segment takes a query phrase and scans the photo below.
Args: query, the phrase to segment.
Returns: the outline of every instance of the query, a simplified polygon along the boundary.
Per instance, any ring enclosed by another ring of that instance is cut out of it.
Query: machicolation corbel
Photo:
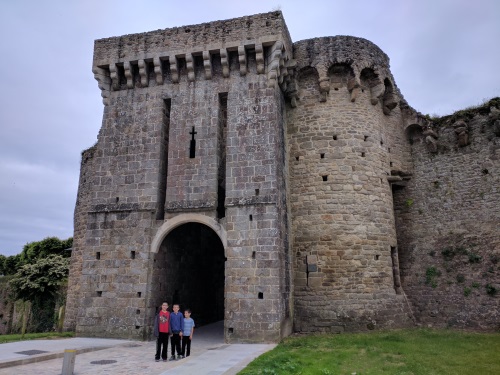
[[[427,127],[422,133],[425,137],[425,141],[427,145],[427,149],[432,153],[437,153],[438,151],[438,145],[437,141],[438,135],[429,127]]]
[[[320,101],[321,102],[326,102],[327,98],[328,93],[329,95],[330,87],[330,81],[329,77],[322,77],[320,78],[319,79]]]
[[[263,48],[262,44],[256,44],[255,47],[256,56],[257,72],[259,74],[263,74],[265,71],[265,66],[264,59]]]
[[[209,51],[203,51],[202,55],[203,59],[203,63],[204,69],[205,79],[208,80],[212,79],[212,68],[211,57]]]
[[[468,126],[466,122],[462,120],[457,120],[453,125],[456,135],[457,133],[458,139],[458,145],[459,147],[463,147],[469,144],[469,140],[468,133],[469,131]]]
[[[222,70],[222,74],[224,78],[228,78],[229,76],[229,63],[227,51],[224,47],[223,49],[220,49],[221,62]]]
[[[147,63],[143,60],[142,59],[138,61],[139,73],[141,85],[143,87],[147,87],[149,82],[148,81]]]
[[[285,76],[285,81],[286,85],[282,88],[285,93],[285,96],[290,99],[291,108],[295,108],[297,106],[298,92],[298,83],[296,77],[296,60],[288,60],[286,66],[286,68],[288,73],[286,77]]]
[[[114,64],[110,64],[109,69],[112,88],[114,91],[118,91],[120,88],[120,82],[118,69],[116,65],[117,64],[112,63]]]
[[[124,73],[126,80],[127,88],[131,89],[134,88],[133,76],[131,63],[127,61],[126,60],[123,64],[124,69]]]
[[[371,104],[374,105],[378,104],[381,99],[383,96],[385,91],[385,87],[383,83],[379,81],[379,83],[372,87],[371,87],[370,91],[371,99]]]
[[[358,76],[354,77],[350,77],[347,84],[347,87],[351,95],[350,100],[352,101],[350,102],[355,102],[356,99],[359,93],[361,85]]]
[[[272,47],[270,60],[268,68],[268,87],[270,88],[274,87],[277,81],[281,74],[280,69],[280,59],[282,59],[282,55],[283,41],[276,41]]]
[[[179,76],[178,69],[177,58],[174,56],[170,56],[172,57],[169,57],[170,68],[171,76],[172,83],[178,83],[179,81]]]
[[[162,69],[162,63],[159,57],[157,57],[153,59],[154,69],[156,79],[156,83],[160,85],[162,85],[164,82],[163,74]]]
[[[493,126],[493,130],[494,134],[498,137],[500,137],[500,110],[495,107],[490,107],[490,110],[489,117],[491,120]]]
[[[241,76],[245,76],[247,73],[247,61],[245,47],[243,46],[238,46],[239,65],[240,69],[240,74]]]
[[[316,69],[318,73],[318,80],[320,96],[319,101],[322,102],[326,102],[328,94],[329,94],[330,90],[330,78],[328,72],[328,70],[326,66],[320,64],[316,66]]]
[[[392,84],[389,79],[386,78],[384,81],[385,88],[385,92],[383,98],[383,112],[385,115],[389,115],[394,108],[398,105],[398,99],[394,92]]]
[[[190,82],[194,82],[195,80],[194,64],[193,57],[191,53],[187,53],[185,58],[186,60],[186,65],[188,80]]]
[[[111,79],[109,75],[105,73],[107,73],[105,69],[99,67],[95,67],[93,68],[94,78],[97,80],[99,89],[101,90],[101,95],[103,99],[103,104],[105,105],[109,104],[107,99],[109,96],[110,91],[111,87]]]

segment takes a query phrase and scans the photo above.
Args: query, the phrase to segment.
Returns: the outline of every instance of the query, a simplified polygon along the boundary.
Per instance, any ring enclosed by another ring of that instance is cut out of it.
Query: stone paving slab
[[[60,349],[58,358],[53,358],[33,363],[27,363],[6,368],[0,368],[0,375],[60,375],[62,369],[64,349],[79,349],[75,362],[74,375],[96,374],[145,375],[168,375],[172,374],[187,375],[234,375],[243,368],[253,359],[276,345],[272,344],[224,344],[222,330],[218,323],[195,330],[190,357],[180,360],[164,362],[154,362],[155,346],[155,341],[143,342],[120,340],[85,338],[79,338],[55,340],[36,340],[5,344],[0,344],[0,352],[4,357],[9,357],[8,353],[12,351],[35,350],[51,350],[55,347]],[[82,340],[79,347],[75,346],[76,339]],[[100,347],[94,343],[100,342]],[[48,353],[52,355],[58,351]],[[74,347],[69,347],[71,342]],[[40,358],[45,355],[41,353]]]
[[[235,374],[246,366],[250,361],[269,350],[275,347],[275,344],[231,344],[216,350],[208,350],[201,354],[193,358],[188,358],[186,362],[181,364],[179,367],[171,369],[161,373],[161,375],[191,375],[196,374],[219,375],[231,375]]]
[[[63,357],[65,349],[77,349],[77,353],[83,353],[108,348],[114,346],[135,343],[132,341],[124,340],[93,338],[66,338],[68,339],[32,340],[22,341],[0,344],[0,368],[10,367],[17,365],[25,364]],[[40,352],[39,354],[31,355],[23,354],[23,352]]]
[[[193,339],[193,346],[191,356],[185,359],[165,362],[154,362],[155,342],[150,342],[137,344],[133,346],[121,345],[87,353],[77,354],[75,364],[74,375],[110,374],[131,375],[169,375],[173,374],[184,375],[234,375],[243,368],[253,359],[268,350],[273,348],[275,344],[244,344],[222,345],[218,348],[212,349],[200,347],[199,349],[194,348],[195,341]],[[34,375],[60,375],[64,358],[58,358],[40,362],[0,369],[0,375]],[[93,364],[102,361],[117,361],[109,364]]]

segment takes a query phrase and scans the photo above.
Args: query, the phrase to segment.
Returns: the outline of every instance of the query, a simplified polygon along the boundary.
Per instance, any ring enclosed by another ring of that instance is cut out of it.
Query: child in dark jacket
[[[170,315],[170,324],[171,346],[171,356],[170,360],[176,360],[175,353],[177,351],[177,359],[182,358],[181,349],[181,340],[183,332],[184,326],[184,320],[183,316],[181,312],[179,312],[179,308],[180,308],[178,304],[173,304],[173,311]]]
[[[170,314],[167,309],[168,309],[168,303],[163,301],[161,309],[155,317],[154,330],[154,334],[157,339],[155,359],[157,363],[160,359],[160,355],[164,362],[167,362],[168,350],[169,327],[170,325]]]

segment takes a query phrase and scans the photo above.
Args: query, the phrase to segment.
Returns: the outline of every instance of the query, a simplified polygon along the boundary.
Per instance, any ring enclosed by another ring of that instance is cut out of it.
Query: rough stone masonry
[[[97,143],[82,153],[80,182],[75,213],[75,231],[64,327],[80,335],[149,339],[156,310],[163,301],[191,309],[198,325],[223,320],[226,342],[275,342],[293,332],[339,332],[410,326],[416,324],[494,329],[499,326],[498,277],[500,207],[498,103],[473,117],[456,118],[462,122],[439,126],[410,107],[396,87],[387,55],[369,40],[348,36],[324,37],[292,43],[281,12],[271,13],[97,40],[94,48],[93,69],[104,103],[103,120]]]

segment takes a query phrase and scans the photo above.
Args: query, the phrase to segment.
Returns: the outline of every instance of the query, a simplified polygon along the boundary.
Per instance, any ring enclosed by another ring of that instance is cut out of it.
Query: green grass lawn
[[[354,373],[358,375],[394,374],[409,375],[429,375],[442,374],[459,375],[500,374],[500,334],[496,333],[487,334],[442,330],[416,329],[352,334],[326,335],[316,335],[286,338],[274,349],[251,362],[239,375],[262,374],[321,374],[350,375]]]
[[[73,337],[75,332],[64,332],[60,333],[56,332],[48,332],[46,333],[27,333],[23,336],[24,335],[18,334],[0,335],[0,344],[3,343],[19,341],[25,340],[46,339],[51,339],[62,338]]]

